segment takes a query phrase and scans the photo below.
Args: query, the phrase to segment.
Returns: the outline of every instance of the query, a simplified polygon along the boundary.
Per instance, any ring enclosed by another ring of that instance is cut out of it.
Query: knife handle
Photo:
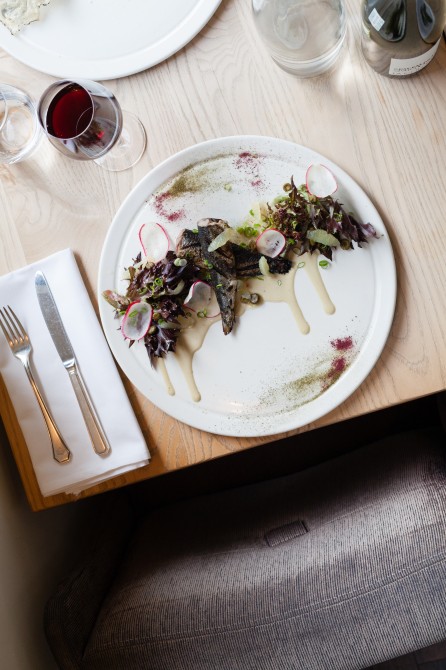
[[[79,371],[73,366],[68,369],[69,376],[79,404],[95,453],[101,456],[107,456],[111,449],[100,423],[99,419],[90,399],[89,395]]]

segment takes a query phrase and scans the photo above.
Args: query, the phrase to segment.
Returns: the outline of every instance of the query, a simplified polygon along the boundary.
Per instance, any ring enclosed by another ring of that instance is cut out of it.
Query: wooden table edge
[[[0,374],[0,412],[5,430],[30,508],[34,511],[39,511],[83,499],[101,493],[109,491],[146,479],[150,464],[111,478],[103,482],[87,488],[78,494],[59,493],[47,496],[42,495],[35,473],[26,442],[3,379]]]

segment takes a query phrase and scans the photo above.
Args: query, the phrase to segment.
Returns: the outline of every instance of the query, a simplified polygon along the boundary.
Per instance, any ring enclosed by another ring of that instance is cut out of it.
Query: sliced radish
[[[216,301],[214,292],[209,284],[200,280],[196,280],[192,285],[183,306],[194,312],[201,316],[212,318],[216,316],[220,313]]]
[[[306,186],[309,193],[317,197],[327,197],[336,191],[338,187],[336,180],[332,172],[325,166],[321,164],[311,164],[306,173]]]
[[[267,229],[259,235],[256,241],[257,252],[273,258],[281,254],[285,248],[286,244],[286,238],[281,232],[275,229]]]
[[[124,315],[121,325],[121,331],[126,339],[135,340],[140,340],[146,335],[151,325],[153,311],[151,306],[145,302],[142,301],[138,302],[134,302],[129,305]]]
[[[139,231],[139,238],[144,256],[151,262],[157,262],[164,259],[170,247],[170,239],[165,229],[159,223],[149,223],[142,225]]]

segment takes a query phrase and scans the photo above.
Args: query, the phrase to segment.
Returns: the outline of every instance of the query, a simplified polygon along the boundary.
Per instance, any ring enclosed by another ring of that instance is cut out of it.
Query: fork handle
[[[69,462],[72,454],[64,442],[62,437],[41,394],[35,381],[29,364],[24,364],[24,365],[28,378],[33,389],[46,424],[51,441],[53,456],[54,459],[61,464]]]

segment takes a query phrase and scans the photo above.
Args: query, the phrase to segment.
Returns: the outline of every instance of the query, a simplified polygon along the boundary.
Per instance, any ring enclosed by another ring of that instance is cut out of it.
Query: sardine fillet
[[[209,271],[209,282],[214,289],[221,314],[223,331],[226,336],[232,331],[235,319],[235,308],[237,284],[235,256],[231,247],[227,244],[212,252],[208,252],[208,247],[215,238],[229,226],[226,222],[218,219],[203,219],[198,222],[198,235],[205,266]]]
[[[214,290],[220,308],[223,331],[225,335],[230,333],[234,325],[237,284],[237,278],[254,277],[260,275],[259,262],[262,254],[229,242],[213,252],[209,252],[208,248],[212,241],[222,232],[229,227],[228,223],[220,219],[209,218],[198,221],[198,233],[188,229],[183,230],[178,239],[176,250],[177,255],[193,260],[195,264],[207,271],[210,284]],[[284,258],[272,258],[266,257],[270,271],[274,274],[286,274],[291,268],[291,262]]]

